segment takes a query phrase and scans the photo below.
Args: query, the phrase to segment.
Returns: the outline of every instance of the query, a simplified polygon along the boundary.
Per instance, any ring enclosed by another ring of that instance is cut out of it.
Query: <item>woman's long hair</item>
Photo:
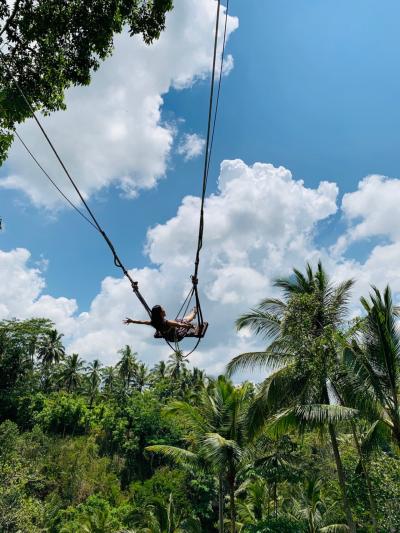
[[[154,328],[159,331],[160,331],[164,328],[165,324],[165,320],[162,315],[162,308],[160,305],[156,305],[152,308],[151,313],[151,323]]]

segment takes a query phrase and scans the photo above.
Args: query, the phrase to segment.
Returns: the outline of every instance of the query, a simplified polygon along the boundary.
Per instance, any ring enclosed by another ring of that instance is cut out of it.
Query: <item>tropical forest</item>
[[[374,288],[362,301],[364,315],[349,320],[347,311],[353,280],[333,284],[320,263],[314,271],[309,265],[304,272],[295,269],[292,276],[276,280],[282,298],[266,298],[236,320],[237,329],[248,328],[266,344],[265,351],[239,354],[231,360],[224,375],[210,376],[200,369],[189,366],[189,361],[179,350],[149,369],[131,346],[122,346],[115,366],[105,366],[97,359],[87,364],[77,353],[66,354],[61,334],[48,319],[2,321],[0,333],[1,409],[0,442],[0,526],[2,531],[51,532],[254,532],[295,532],[380,531],[395,532],[400,530],[400,407],[400,334],[397,323],[400,310],[393,303],[389,286],[382,293]],[[237,381],[241,371],[251,368],[262,369],[262,381]]]

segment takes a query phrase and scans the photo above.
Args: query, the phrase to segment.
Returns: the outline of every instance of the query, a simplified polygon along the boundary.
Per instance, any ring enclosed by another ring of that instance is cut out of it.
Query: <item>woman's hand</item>
[[[127,317],[124,321],[123,319],[123,323],[126,325],[130,325],[129,324],[133,323],[133,320]]]

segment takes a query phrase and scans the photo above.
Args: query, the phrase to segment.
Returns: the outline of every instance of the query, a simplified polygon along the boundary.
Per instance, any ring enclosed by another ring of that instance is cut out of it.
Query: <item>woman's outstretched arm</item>
[[[149,325],[150,327],[151,323],[151,322],[147,320],[134,320],[130,318],[125,318],[127,319],[123,320],[123,323],[127,325],[132,324]]]

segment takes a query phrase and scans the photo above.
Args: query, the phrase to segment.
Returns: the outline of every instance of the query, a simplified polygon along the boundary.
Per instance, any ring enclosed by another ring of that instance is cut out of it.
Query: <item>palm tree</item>
[[[156,364],[152,370],[153,380],[156,381],[160,380],[165,379],[167,375],[167,370],[166,363],[163,359]]]
[[[257,471],[262,474],[264,479],[268,481],[271,487],[274,513],[276,519],[278,515],[278,484],[287,481],[295,481],[298,477],[298,472],[297,463],[298,459],[295,453],[296,446],[288,436],[284,435],[283,437],[276,439],[270,439],[262,444],[267,451],[263,453],[255,460],[255,466]],[[268,504],[268,514],[269,512],[269,502]]]
[[[189,378],[190,398],[192,401],[196,402],[198,397],[206,387],[208,383],[208,379],[204,371],[194,367]]]
[[[374,407],[378,418],[390,428],[394,440],[400,448],[400,335],[397,320],[400,315],[400,308],[394,306],[392,299],[390,288],[387,286],[382,295],[378,289],[374,287],[369,301],[362,297],[361,302],[367,314],[358,339],[354,339],[351,349],[347,354],[347,360],[355,378],[349,391],[353,393],[351,399],[358,408],[361,399]]]
[[[292,505],[293,513],[296,518],[305,519],[308,525],[307,533],[339,533],[348,531],[348,526],[344,524],[332,524],[324,526],[324,515],[328,510],[323,500],[321,491],[322,485],[322,481],[317,477],[313,477],[306,479],[303,483],[302,489],[292,501]]]
[[[118,377],[117,373],[116,368],[112,366],[107,366],[109,367],[105,367],[102,371],[102,375],[104,390],[106,394],[108,394],[112,395],[114,392],[118,381]]]
[[[224,532],[224,485],[228,486],[228,491],[230,503],[230,528],[232,533],[236,533],[236,515],[235,492],[237,485],[237,477],[238,471],[246,456],[248,442],[246,428],[246,418],[249,401],[249,394],[252,389],[248,383],[236,388],[226,377],[220,376],[210,393],[205,388],[199,399],[199,403],[194,406],[186,402],[173,402],[164,409],[167,413],[179,416],[188,429],[188,440],[191,444],[190,450],[164,445],[149,446],[147,450],[153,452],[161,453],[183,464],[205,465],[218,476],[219,496],[219,532]]]
[[[247,327],[271,342],[264,351],[247,353],[235,357],[228,365],[228,371],[232,373],[240,368],[253,367],[259,364],[277,369],[263,383],[253,405],[251,427],[262,427],[269,418],[277,429],[284,429],[291,425],[302,431],[311,427],[327,427],[335,460],[346,520],[351,533],[356,531],[347,495],[345,475],[337,441],[336,424],[342,420],[354,418],[356,411],[339,405],[332,397],[331,384],[335,382],[339,361],[336,338],[344,329],[350,293],[353,281],[349,280],[333,286],[319,261],[316,272],[308,263],[305,274],[295,269],[292,277],[279,279],[274,284],[283,291],[284,299],[266,298],[257,307],[237,320],[238,330]]]
[[[128,390],[135,375],[137,368],[137,358],[136,360],[137,353],[133,352],[130,346],[126,344],[125,348],[121,349],[119,352],[122,356],[120,360],[116,366],[118,369],[119,375],[123,381],[125,386],[126,390]]]
[[[167,370],[169,377],[177,381],[182,375],[186,369],[188,362],[184,355],[182,351],[177,349],[169,356],[167,364]]]
[[[143,363],[139,363],[137,366],[134,377],[134,384],[136,389],[140,392],[142,392],[148,384],[149,382],[150,375],[147,366]]]
[[[87,393],[90,399],[89,404],[89,408],[92,408],[94,402],[98,394],[101,381],[101,368],[102,364],[101,364],[100,360],[96,359],[94,361],[90,362],[87,368],[88,371],[87,376]]]
[[[257,479],[248,479],[241,485],[237,491],[238,496],[244,495],[244,498],[239,500],[238,507],[238,514],[242,523],[248,525],[253,525],[261,521],[269,515],[269,487],[267,481],[260,477],[255,478]]]
[[[47,367],[55,363],[59,363],[63,359],[65,355],[65,349],[61,341],[63,334],[59,334],[56,329],[51,329],[41,340],[40,346],[38,348],[38,356],[44,366]]]
[[[201,525],[199,519],[195,517],[185,517],[183,513],[179,511],[174,503],[172,492],[167,503],[162,502],[158,502],[154,504],[147,505],[139,511],[136,511],[136,516],[134,516],[132,521],[137,529],[132,532],[141,533],[201,533]]]
[[[77,389],[80,385],[82,380],[82,370],[84,365],[84,361],[80,358],[78,354],[74,353],[70,356],[67,356],[63,362],[62,367],[60,379],[62,385],[66,388],[67,392],[70,392]]]

